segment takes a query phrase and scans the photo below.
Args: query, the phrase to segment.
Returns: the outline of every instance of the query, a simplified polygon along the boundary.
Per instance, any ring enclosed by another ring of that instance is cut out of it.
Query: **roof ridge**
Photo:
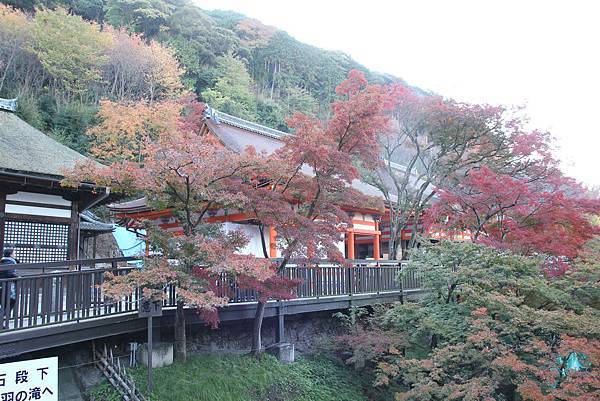
[[[0,110],[10,111],[11,112],[15,112],[18,106],[17,99],[10,99],[0,98]]]
[[[278,139],[289,134],[282,131],[278,130],[250,121],[225,113],[210,107],[207,103],[205,111],[205,117],[211,119],[215,124],[219,124],[222,122],[229,125],[263,135],[271,138]]]

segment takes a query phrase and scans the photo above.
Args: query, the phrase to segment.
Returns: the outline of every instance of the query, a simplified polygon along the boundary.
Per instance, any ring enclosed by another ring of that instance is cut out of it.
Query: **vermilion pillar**
[[[354,250],[355,246],[354,241],[354,233],[352,229],[349,229],[346,234],[347,236],[347,244],[348,248],[347,257],[349,259],[355,259],[355,254]]]
[[[375,260],[379,260],[380,258],[380,236],[381,235],[377,234],[375,236],[374,234],[373,247],[373,257]]]
[[[373,247],[373,257],[376,261],[380,259],[380,240],[381,236],[380,234],[376,234],[375,236],[374,234]],[[375,223],[375,229],[378,233],[379,231],[379,223],[377,220]]]
[[[269,257],[272,258],[276,258],[277,256],[276,241],[276,230],[271,225],[269,228]]]

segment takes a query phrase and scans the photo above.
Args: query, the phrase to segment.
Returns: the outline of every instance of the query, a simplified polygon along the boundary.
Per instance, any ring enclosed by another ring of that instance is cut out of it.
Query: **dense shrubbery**
[[[375,386],[396,388],[397,400],[533,400],[537,401],[572,400],[591,400],[600,395],[599,369],[600,365],[600,313],[597,302],[600,293],[598,248],[590,248],[564,276],[548,278],[541,273],[539,259],[528,258],[470,243],[443,242],[439,245],[422,247],[410,262],[407,271],[413,271],[432,291],[418,303],[400,303],[358,320],[341,344],[351,349],[352,356],[348,361],[362,366],[373,375]],[[567,361],[575,355],[583,367],[580,371],[568,370]]]

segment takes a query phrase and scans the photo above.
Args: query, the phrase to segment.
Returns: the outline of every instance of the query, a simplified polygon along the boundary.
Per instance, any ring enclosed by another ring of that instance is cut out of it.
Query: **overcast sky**
[[[397,75],[413,85],[464,101],[511,105],[526,105],[532,126],[550,131],[557,137],[558,153],[568,174],[588,184],[600,186],[600,101],[600,1],[568,0],[561,1],[465,0],[364,1],[345,0],[194,0],[201,8],[233,10],[286,31],[300,41],[326,49],[344,51],[368,68]]]

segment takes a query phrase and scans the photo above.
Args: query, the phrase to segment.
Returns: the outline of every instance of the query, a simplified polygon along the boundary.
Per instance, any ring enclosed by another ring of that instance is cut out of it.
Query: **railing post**
[[[9,300],[10,298],[8,293],[10,282],[5,281],[0,283],[0,285],[2,288],[1,294],[2,294],[0,302],[2,315],[2,329],[9,329],[9,315],[10,311]]]
[[[401,260],[398,265],[399,269],[399,280],[398,280],[400,288],[399,290],[400,294],[399,299],[401,304],[404,304],[404,283],[403,266]]]
[[[80,270],[78,274],[79,278],[78,280],[77,280],[79,284],[78,287],[78,294],[77,299],[78,297],[77,306],[77,321],[78,323],[80,319],[83,311],[82,305],[83,307],[83,290],[84,286],[83,279],[83,275]]]
[[[322,280],[321,268],[317,265],[315,267],[316,271],[316,275],[315,273],[316,279],[316,284],[317,298],[320,298],[322,290],[322,284],[321,280]]]
[[[353,270],[354,268],[355,267],[351,266],[347,268],[348,274],[348,295],[351,296],[352,296],[353,292],[353,278],[354,274]]]

